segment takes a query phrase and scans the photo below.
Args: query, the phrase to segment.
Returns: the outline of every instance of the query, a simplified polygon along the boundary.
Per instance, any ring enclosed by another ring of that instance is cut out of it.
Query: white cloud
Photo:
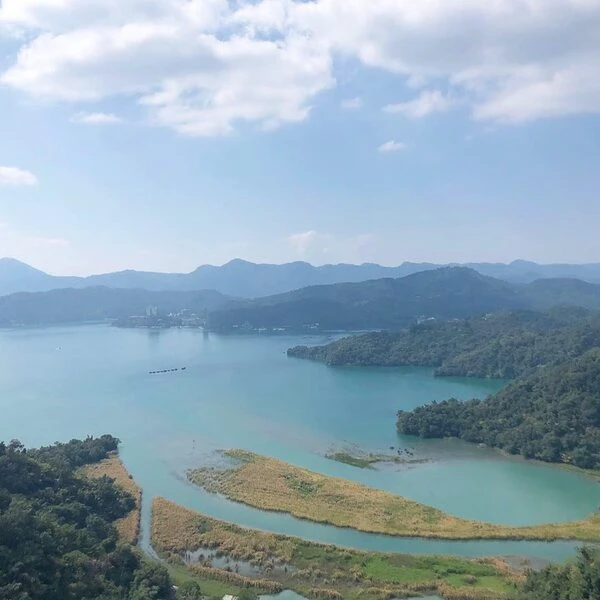
[[[1,83],[35,96],[80,104],[117,96],[130,96],[149,109],[151,123],[172,127],[183,134],[205,136],[228,134],[239,122],[255,123],[264,128],[274,128],[285,122],[298,122],[307,118],[315,95],[333,85],[332,59],[327,46],[298,31],[275,37],[254,36],[249,29],[251,23],[228,24],[233,18],[227,0],[157,0],[151,3],[140,0],[129,2],[92,0],[84,5],[74,0],[8,0],[0,12],[4,19],[12,19],[29,27],[43,27],[43,31],[22,47],[14,63],[1,77]]]
[[[343,100],[340,105],[342,109],[349,110],[357,110],[363,107],[363,100],[359,97]]]
[[[406,149],[406,143],[398,142],[394,140],[391,140],[384,143],[377,148],[380,153],[387,153],[399,151]]]
[[[405,78],[408,82],[441,81],[450,86],[457,99],[471,106],[475,119],[515,121],[588,112],[600,112],[600,81],[597,76],[600,59],[600,2],[596,0],[498,0],[491,2],[476,0],[423,0],[417,3],[406,0],[371,0],[367,2],[340,0],[322,0],[308,4],[301,10],[303,23],[321,35],[326,35],[338,53],[358,58],[365,65],[384,69]]]
[[[79,124],[101,125],[104,124],[117,124],[122,122],[122,119],[114,114],[98,112],[93,113],[79,112],[72,117],[71,122]]]
[[[305,232],[290,235],[287,239],[288,241],[298,254],[305,255],[310,248],[317,242],[326,240],[327,236],[320,235],[314,230],[310,230]]]
[[[24,31],[21,47],[11,67],[0,76],[1,83],[34,96],[79,104],[114,97],[133,98],[149,109],[151,121],[190,135],[218,135],[230,132],[242,122],[269,128],[306,119],[316,95],[335,85],[334,57],[347,58],[395,74],[408,88],[442,84],[450,90],[447,98],[438,92],[424,92],[412,101],[395,105],[399,112],[414,118],[447,109],[450,99],[470,107],[475,120],[520,122],[532,119],[600,111],[600,0],[420,0],[313,0],[309,2],[297,0],[127,0],[4,0],[0,9],[0,25]]]
[[[0,186],[33,186],[37,184],[37,178],[33,173],[16,167],[0,166]]]
[[[394,114],[401,114],[409,118],[416,119],[424,117],[434,113],[445,112],[455,104],[449,97],[445,96],[438,90],[426,90],[412,100],[405,102],[386,105],[383,111]]]

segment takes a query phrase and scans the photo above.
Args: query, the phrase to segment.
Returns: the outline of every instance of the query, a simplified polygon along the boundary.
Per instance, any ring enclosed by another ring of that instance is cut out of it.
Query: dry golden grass
[[[413,596],[422,593],[439,595],[450,600],[506,600],[508,592],[513,589],[511,578],[513,574],[504,563],[482,559],[474,560],[438,557],[421,558],[402,555],[388,555],[377,553],[367,553],[309,542],[295,538],[246,529],[205,516],[161,498],[156,498],[153,502],[151,534],[153,547],[163,558],[181,564],[181,557],[186,551],[209,547],[218,553],[264,567],[275,564],[286,565],[286,572],[261,569],[261,574],[254,578],[203,565],[193,565],[187,568],[193,573],[245,587],[253,587],[264,590],[293,589],[308,597],[336,600],[343,598],[370,600],[383,600]],[[461,584],[469,576],[473,582],[471,587]],[[457,583],[453,583],[452,577],[459,578]]]
[[[121,540],[133,544],[137,543],[140,526],[140,513],[142,490],[135,482],[123,464],[118,455],[115,454],[100,462],[83,467],[80,471],[84,476],[92,478],[99,478],[103,476],[107,476],[114,479],[115,483],[127,491],[135,498],[136,504],[136,508],[126,516],[118,520],[114,523]]]
[[[276,582],[264,579],[254,579],[247,577],[228,571],[220,569],[198,565],[190,565],[189,570],[205,579],[215,580],[233,584],[238,587],[255,588],[272,594],[276,594],[284,590],[282,585]]]
[[[191,480],[210,491],[221,493],[229,499],[262,509],[288,513],[296,517],[369,532],[403,536],[455,539],[525,539],[536,540],[569,539],[588,541],[600,541],[600,515],[593,515],[580,521],[524,527],[511,527],[458,518],[431,507],[352,481],[326,476],[273,459],[241,450],[231,450],[227,455],[242,462],[237,466],[226,470],[199,469],[188,474]]]
[[[178,555],[190,549],[195,550],[200,547],[217,548],[234,559],[246,561],[256,564],[265,564],[270,561],[287,562],[291,560],[295,545],[291,539],[263,532],[241,528],[234,525],[204,516],[161,498],[153,499],[152,513],[151,536],[153,547],[160,552],[169,555]]]

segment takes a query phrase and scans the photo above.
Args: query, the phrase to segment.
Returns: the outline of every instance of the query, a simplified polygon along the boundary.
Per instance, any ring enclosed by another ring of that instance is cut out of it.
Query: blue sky
[[[596,0],[499,0],[493,4],[472,0],[424,0],[418,4],[402,0],[262,0],[230,2],[223,0],[4,0],[0,12],[0,255],[13,256],[55,274],[83,274],[128,268],[187,272],[202,263],[221,264],[236,257],[262,262],[377,262],[396,265],[406,260],[443,262],[533,260],[544,262],[600,262],[600,2]]]

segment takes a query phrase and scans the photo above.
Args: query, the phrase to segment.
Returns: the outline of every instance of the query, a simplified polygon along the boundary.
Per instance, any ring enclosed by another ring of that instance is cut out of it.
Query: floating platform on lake
[[[187,367],[180,367],[182,368],[177,368],[162,370],[153,371],[149,371],[149,374],[153,375],[156,374],[160,374],[171,373],[179,371],[185,371]]]

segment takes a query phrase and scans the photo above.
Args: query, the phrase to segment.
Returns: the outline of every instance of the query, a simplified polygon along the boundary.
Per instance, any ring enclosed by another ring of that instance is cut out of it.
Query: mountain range
[[[502,310],[543,310],[559,306],[568,306],[600,311],[600,285],[575,279],[540,279],[530,283],[513,283],[486,276],[468,267],[443,267],[438,269],[421,271],[404,277],[375,279],[362,282],[309,286],[296,290],[255,299],[235,298],[213,290],[194,291],[129,289],[102,286],[56,289],[45,292],[21,292],[0,297],[0,326],[39,325],[117,319],[145,313],[146,306],[155,306],[161,314],[188,309],[207,318],[209,327],[214,330],[227,331],[283,328],[287,330],[319,329],[324,330],[399,329],[421,320],[432,318],[442,320],[461,319]]]
[[[230,296],[250,298],[255,298],[284,293],[309,286],[342,283],[354,283],[383,278],[399,278],[419,272],[436,269],[445,266],[459,266],[406,262],[396,267],[388,267],[370,263],[358,265],[342,264],[315,267],[305,262],[296,262],[279,265],[269,264],[258,264],[236,259],[222,266],[204,265],[189,273],[161,273],[129,270],[83,277],[67,276],[53,276],[12,258],[1,258],[0,263],[0,296],[20,292],[38,292],[64,288],[82,288],[99,286],[128,289],[145,289],[151,291],[186,291],[211,289]],[[591,283],[600,283],[600,263],[582,264],[557,264],[543,265],[521,260],[507,264],[497,263],[470,263],[462,265],[474,269],[481,274],[513,283],[529,283],[538,279],[557,278],[579,279]]]
[[[573,306],[589,309],[600,309],[600,285],[572,279],[545,279],[526,284],[515,284],[482,275],[473,269],[462,267],[445,267],[434,270],[423,271],[401,278],[387,278],[357,283],[348,283],[308,287],[286,293],[253,300],[238,300],[211,311],[209,318],[210,328],[218,330],[229,330],[242,327],[255,329],[281,327],[297,330],[309,326],[325,330],[400,329],[422,319],[461,319],[476,315],[511,309],[544,310],[558,306]]]

